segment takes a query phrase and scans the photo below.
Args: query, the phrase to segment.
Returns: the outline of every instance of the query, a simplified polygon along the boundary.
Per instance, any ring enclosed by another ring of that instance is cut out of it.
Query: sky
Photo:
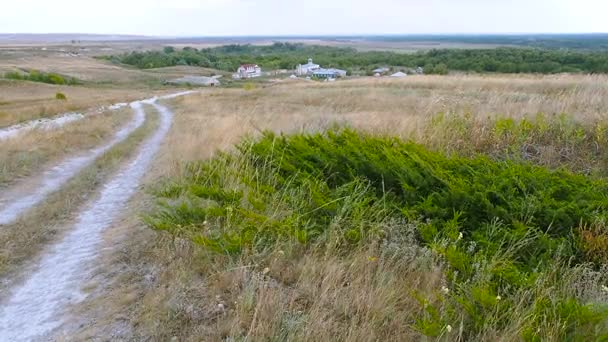
[[[307,0],[303,1],[281,0],[6,0],[0,0],[0,33],[75,33],[130,34],[160,36],[332,35],[367,34],[443,34],[476,33],[608,33],[608,0],[370,0]]]

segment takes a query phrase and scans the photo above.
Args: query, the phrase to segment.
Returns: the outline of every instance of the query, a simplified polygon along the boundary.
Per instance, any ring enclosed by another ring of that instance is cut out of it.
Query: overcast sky
[[[5,0],[0,0],[0,33],[101,33],[176,36],[261,35],[370,34],[468,33],[541,33],[608,32],[608,0],[383,0],[315,0],[301,1],[279,0]]]

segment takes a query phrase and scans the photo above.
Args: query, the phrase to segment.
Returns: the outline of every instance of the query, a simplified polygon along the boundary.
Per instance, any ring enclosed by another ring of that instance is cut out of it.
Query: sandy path
[[[87,114],[77,113],[64,113],[51,118],[46,118],[36,119],[21,123],[6,127],[0,127],[0,141],[18,136],[28,131],[36,129],[49,130],[59,128],[67,124],[84,118],[90,115],[102,113],[108,110],[117,110],[129,105],[126,103],[118,103],[108,106],[104,106],[86,111]],[[184,91],[182,92],[176,93],[158,97],[160,99],[169,99],[193,93],[195,91]],[[138,102],[144,102],[148,100],[135,101]]]
[[[16,184],[0,194],[0,226],[10,224],[14,222],[25,212],[41,202],[50,194],[56,191],[63,185],[100,156],[117,144],[124,140],[139,127],[142,125],[145,119],[145,114],[139,102],[135,102],[132,106],[134,110],[134,115],[133,120],[120,129],[109,142],[99,147],[66,159],[50,169],[46,170],[42,175],[36,175]]]
[[[133,120],[116,133],[111,141],[102,146],[63,160],[62,162],[40,175],[33,176],[7,189],[0,194],[0,226],[13,223],[25,212],[43,201],[47,196],[61,188],[64,184],[93,162],[104,153],[117,144],[123,141],[132,133],[143,124],[145,118],[145,114],[142,107],[142,103],[152,103],[159,99],[169,99],[193,93],[193,91],[186,91],[140,101],[131,102],[131,106],[134,111],[134,116]]]
[[[170,128],[173,114],[165,107],[149,101],[158,111],[160,115],[159,127],[155,133],[143,142],[136,157],[125,165],[103,186],[99,198],[88,205],[79,215],[74,226],[64,239],[50,248],[43,256],[41,263],[28,272],[31,274],[23,284],[14,289],[7,302],[3,304],[0,313],[0,341],[30,341],[45,338],[62,324],[63,312],[68,305],[81,301],[84,297],[80,290],[83,283],[89,276],[102,239],[102,232],[110,226],[115,218],[119,216],[131,196],[137,191],[140,181]],[[141,103],[131,104],[136,110],[141,107]]]

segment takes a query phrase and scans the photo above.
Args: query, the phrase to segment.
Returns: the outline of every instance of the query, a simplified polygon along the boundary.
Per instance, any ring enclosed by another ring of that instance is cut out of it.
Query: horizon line
[[[405,37],[428,36],[521,36],[544,35],[608,35],[608,32],[468,32],[446,33],[347,33],[334,34],[330,33],[316,34],[280,34],[276,35],[264,34],[241,34],[207,35],[189,34],[179,35],[155,35],[143,34],[121,33],[97,33],[75,32],[53,32],[47,33],[25,32],[0,32],[0,36],[13,35],[21,35],[25,36],[30,35],[43,35],[47,36],[60,35],[106,36],[131,37],[158,39],[208,38],[292,38],[325,37],[374,37],[397,36]]]

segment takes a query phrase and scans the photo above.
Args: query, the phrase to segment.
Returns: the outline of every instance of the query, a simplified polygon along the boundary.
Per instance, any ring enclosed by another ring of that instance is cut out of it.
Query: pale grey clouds
[[[282,0],[90,0],[0,0],[0,32],[59,33],[112,33],[158,35],[287,35],[310,34],[373,34],[386,33],[405,34],[428,33],[525,33],[548,32],[608,32],[608,2],[600,0],[515,0],[507,1],[485,0],[428,0],[424,1],[394,0],[310,0],[301,2]]]

